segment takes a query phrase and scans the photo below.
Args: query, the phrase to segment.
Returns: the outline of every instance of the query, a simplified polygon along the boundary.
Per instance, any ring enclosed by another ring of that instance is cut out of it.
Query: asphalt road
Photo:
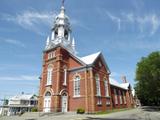
[[[117,112],[108,114],[100,115],[89,115],[85,114],[83,115],[79,115],[72,113],[63,114],[55,115],[47,115],[41,116],[37,113],[28,113],[21,116],[2,117],[0,117],[0,120],[160,120],[160,109],[156,107],[141,107],[143,108],[138,108],[125,111]]]
[[[145,106],[147,107],[143,107],[131,110],[119,112],[109,114],[105,115],[102,115],[98,117],[99,116],[93,117],[89,117],[85,120],[160,120],[160,109],[157,107],[153,107]]]

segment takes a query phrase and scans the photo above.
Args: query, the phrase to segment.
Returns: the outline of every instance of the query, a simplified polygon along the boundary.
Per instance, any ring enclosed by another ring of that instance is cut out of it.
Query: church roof
[[[114,79],[110,77],[109,80],[110,84],[117,87],[127,90],[128,90],[128,88],[130,84],[128,83],[119,83]]]
[[[89,65],[94,63],[94,62],[98,57],[101,53],[102,52],[98,52],[84,57],[82,57],[79,59],[85,63],[85,64]]]
[[[120,84],[120,86],[126,89],[128,89],[129,85],[131,84],[128,83],[124,83]]]

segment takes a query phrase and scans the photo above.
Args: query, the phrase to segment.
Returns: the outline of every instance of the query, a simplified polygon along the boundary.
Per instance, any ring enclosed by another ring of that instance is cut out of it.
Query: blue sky
[[[87,0],[66,0],[65,4],[66,12],[70,19],[72,26],[72,34],[75,38],[76,44],[76,49],[78,53],[78,56],[84,56],[95,52],[102,51],[108,65],[112,73],[112,77],[120,82],[121,75],[126,75],[129,82],[134,83],[136,64],[142,56],[146,56],[150,53],[154,51],[160,50],[160,4],[160,0]],[[38,78],[41,73],[42,63],[42,52],[45,46],[45,42],[48,35],[53,24],[53,19],[59,12],[61,4],[61,0],[0,0],[0,56],[0,98],[8,97],[22,92],[29,93],[34,93],[38,92],[39,81]]]

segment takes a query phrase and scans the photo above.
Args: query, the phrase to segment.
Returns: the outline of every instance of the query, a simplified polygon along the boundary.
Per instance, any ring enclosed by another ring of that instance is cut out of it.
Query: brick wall
[[[41,78],[40,82],[39,95],[39,110],[42,111],[43,109],[44,96],[47,91],[50,91],[52,95],[51,98],[51,108],[61,108],[61,96],[63,92],[66,92],[68,96],[68,111],[76,111],[78,107],[79,108],[84,108],[87,113],[93,113],[97,111],[104,111],[109,110],[113,108],[123,108],[131,106],[130,91],[127,91],[114,86],[110,86],[109,81],[109,72],[101,55],[99,57],[92,66],[86,66],[82,63],[75,57],[68,52],[68,51],[61,47],[57,47],[49,51],[44,52],[43,55],[43,62]],[[75,75],[79,75],[81,79],[80,80],[80,95],[79,97],[75,97],[73,91],[74,87],[73,82]],[[52,84],[47,86],[46,87],[47,77],[47,70],[49,65],[53,67],[52,78]],[[95,75],[98,74],[100,79],[101,96],[96,96],[96,84]],[[124,104],[124,101],[122,97],[122,99],[123,103],[121,105],[120,102],[118,91],[123,92],[125,92],[127,104]],[[105,97],[105,90],[104,79],[108,81],[109,91],[109,97]],[[117,106],[115,103],[113,88],[117,90],[118,102]],[[64,85],[64,68],[68,69],[67,70],[67,85]],[[48,54],[52,52],[54,52],[54,56],[55,55],[52,59],[48,59]],[[97,104],[100,99],[102,103],[103,104]]]

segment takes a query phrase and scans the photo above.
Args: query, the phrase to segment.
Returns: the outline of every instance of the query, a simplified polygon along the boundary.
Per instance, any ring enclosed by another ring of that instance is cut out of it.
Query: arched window
[[[109,95],[109,87],[107,79],[105,77],[104,81],[105,91],[105,96],[108,97]]]
[[[63,85],[66,86],[67,84],[67,66],[62,67],[64,68],[64,78]]]
[[[51,96],[51,94],[48,90],[45,94],[45,96]]]
[[[68,39],[68,31],[66,29],[64,35],[65,39]]]
[[[96,92],[97,96],[101,96],[100,83],[100,79],[98,74],[95,75],[96,85]]]
[[[58,34],[58,29],[56,29],[55,32],[54,38],[57,38]]]
[[[118,96],[117,98],[118,94],[117,96],[117,91],[114,87],[114,95],[115,99],[114,97],[115,101],[115,104],[118,104]]]
[[[126,94],[123,90],[123,96],[124,104],[126,104]]]
[[[119,89],[119,96],[120,104],[122,104],[122,93]]]
[[[76,96],[80,96],[80,77],[78,76],[77,75],[74,79],[74,94],[75,98]]]
[[[53,69],[52,66],[49,66],[47,72],[47,85],[51,85],[52,81],[52,73]]]

